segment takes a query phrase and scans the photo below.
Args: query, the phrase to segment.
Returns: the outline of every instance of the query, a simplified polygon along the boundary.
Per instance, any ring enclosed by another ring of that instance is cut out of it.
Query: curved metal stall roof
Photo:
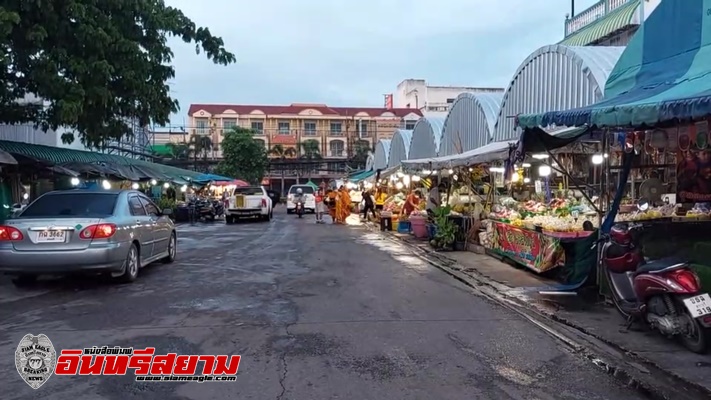
[[[534,51],[519,67],[512,79],[504,95],[498,115],[494,132],[494,141],[501,141],[518,138],[515,117],[520,114],[540,113],[557,110],[566,110],[586,106],[597,102],[602,99],[607,78],[623,52],[624,47],[601,46],[587,46],[583,47],[559,45],[549,45]]]
[[[452,105],[444,123],[442,139],[438,155],[445,156],[462,153],[488,144],[492,139],[497,116],[499,111],[499,107],[504,95],[500,93],[471,93],[467,92],[459,95]]]
[[[412,138],[410,146],[408,159],[431,158],[436,157],[439,151],[444,126],[445,118],[435,117],[422,117],[416,123],[412,132]]]
[[[380,139],[377,143],[375,147],[373,166],[373,170],[383,169],[387,168],[390,154],[391,144],[391,139]]]
[[[388,168],[399,166],[402,161],[408,159],[412,138],[413,131],[411,130],[397,129],[392,138],[390,148],[390,154],[388,160]]]

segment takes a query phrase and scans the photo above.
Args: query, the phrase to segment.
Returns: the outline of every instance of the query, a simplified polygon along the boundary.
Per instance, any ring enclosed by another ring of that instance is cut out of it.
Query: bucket
[[[437,231],[436,227],[437,228],[435,224],[431,224],[431,223],[426,225],[428,235],[428,239],[432,240],[435,236]]]
[[[411,225],[410,221],[399,221],[397,231],[399,233],[409,233],[411,229]]]
[[[424,239],[428,238],[428,235],[426,219],[422,217],[412,216],[410,220],[412,231],[415,237],[419,239]]]

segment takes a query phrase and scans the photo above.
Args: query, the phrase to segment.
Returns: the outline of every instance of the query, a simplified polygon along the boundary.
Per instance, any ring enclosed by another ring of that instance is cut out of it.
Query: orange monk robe
[[[334,222],[335,222],[337,218],[336,207],[337,192],[336,191],[332,191],[327,194],[329,201],[329,213]]]
[[[347,218],[351,213],[351,199],[349,193],[344,189],[340,194],[340,200],[341,208],[340,219],[339,217],[340,222],[345,222]]]

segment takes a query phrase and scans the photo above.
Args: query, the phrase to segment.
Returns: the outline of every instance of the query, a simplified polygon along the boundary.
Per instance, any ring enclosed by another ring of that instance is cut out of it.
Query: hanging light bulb
[[[449,169],[447,172],[449,173],[447,174],[452,174],[454,172],[453,169]]]
[[[170,187],[170,184],[167,182],[166,181],[163,185],[163,187],[167,189],[168,188]]]
[[[102,183],[102,187],[106,190],[107,190],[111,189],[111,185],[109,181],[107,180],[103,180]]]
[[[592,163],[596,165],[602,164],[604,159],[603,155],[599,154],[596,154],[592,156]]]
[[[520,175],[516,172],[515,171],[512,175],[511,180],[513,182],[518,182],[520,179]]]
[[[132,185],[132,189],[137,190],[139,189],[139,183],[134,182]]]
[[[187,185],[183,185],[180,189],[181,192],[186,192],[188,188]]]
[[[80,182],[79,178],[75,177],[72,177],[70,181],[71,185],[73,186],[77,186],[81,183]]]
[[[526,177],[523,179],[524,184],[525,183],[530,183],[530,178]]]
[[[522,166],[524,168],[530,168],[531,166],[531,164],[529,163],[523,163]]]
[[[157,185],[157,181],[155,179],[151,179],[150,184],[154,186]]]
[[[404,187],[403,183],[399,182],[397,182],[396,185],[395,185],[398,190],[404,189],[402,188]]]
[[[538,168],[539,175],[545,177],[550,175],[551,173],[551,167],[546,165],[543,165]]]

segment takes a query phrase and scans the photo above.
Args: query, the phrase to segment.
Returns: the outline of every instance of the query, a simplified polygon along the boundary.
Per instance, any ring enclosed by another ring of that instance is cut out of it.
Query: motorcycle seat
[[[686,264],[686,261],[678,257],[667,257],[661,259],[652,261],[640,266],[635,272],[635,275],[646,273],[652,274],[657,273],[664,271],[678,268]]]

